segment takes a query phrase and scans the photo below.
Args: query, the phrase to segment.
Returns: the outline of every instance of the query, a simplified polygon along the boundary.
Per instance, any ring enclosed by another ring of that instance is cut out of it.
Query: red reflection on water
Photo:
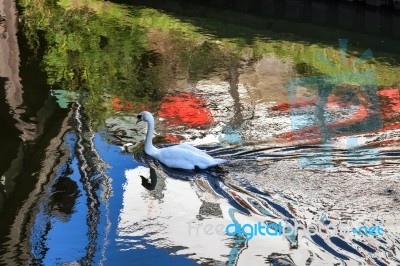
[[[167,135],[164,137],[166,141],[175,143],[179,143],[180,142],[180,138],[177,137],[172,135]]]
[[[277,105],[270,108],[273,111],[287,112],[290,111],[290,108],[298,108],[312,105],[312,104],[316,103],[317,99],[318,98],[311,98],[313,99],[307,98],[299,97],[295,100],[289,103],[285,102],[278,103]]]
[[[277,105],[270,108],[271,111],[289,112],[291,108],[298,108],[310,106],[316,104],[318,100],[318,97],[308,98],[302,97],[298,97],[293,101],[289,103],[287,102],[282,102],[277,104]],[[326,108],[327,107],[329,108],[338,106],[339,107],[347,107],[353,104],[350,100],[343,99],[337,96],[331,95],[330,95],[327,100]],[[364,103],[368,103],[367,102],[364,98],[359,98],[359,100],[361,99]]]
[[[214,120],[209,109],[208,109],[205,101],[189,93],[180,93],[176,95],[163,97],[158,111],[158,115],[166,125],[184,125],[190,127],[207,128],[211,126]],[[114,97],[112,100],[112,104],[113,110],[118,111],[124,110],[127,111],[139,112],[145,110],[151,110],[150,105],[146,105],[142,103],[133,102]],[[181,139],[179,136],[168,134],[163,138],[169,142],[179,143]]]
[[[322,137],[319,126],[311,126],[304,129],[294,131],[290,131],[285,133],[279,134],[281,135],[276,136],[278,140],[286,141],[305,140],[309,141],[310,140],[320,140]]]
[[[114,111],[119,111],[123,110],[130,111],[136,111],[138,112],[146,109],[146,108],[145,104],[141,103],[136,103],[126,100],[122,100],[117,97],[114,97],[112,100],[112,106]]]
[[[385,88],[378,91],[380,110],[380,114],[383,126],[378,130],[374,131],[370,133],[396,129],[400,128],[400,90],[397,88]],[[357,110],[353,112],[352,117],[343,121],[339,121],[327,124],[326,126],[333,132],[339,128],[355,124],[369,118],[369,116],[376,114],[375,110],[370,109],[370,104],[365,98],[358,94],[358,100],[362,103],[357,106]],[[305,128],[280,134],[277,138],[281,140],[289,141],[300,140],[321,140],[321,135],[319,126],[310,126]],[[292,108],[299,108],[313,105],[317,102],[317,98],[308,99],[304,98],[300,98],[295,101],[290,103],[280,103],[270,109],[273,111],[288,112]],[[347,107],[353,104],[351,100],[344,100],[337,96],[331,95],[328,99],[326,106],[327,110],[333,107]],[[352,134],[340,134],[338,130],[338,134],[334,134],[333,137],[349,135]],[[382,144],[394,143],[391,141],[385,141]],[[359,132],[353,132],[358,134]]]
[[[400,90],[397,88],[387,88],[382,90],[378,91],[378,93],[380,100],[381,117],[384,119],[392,117],[395,113],[400,113]]]
[[[159,117],[165,119],[164,122],[167,125],[185,125],[189,127],[210,127],[214,120],[210,111],[207,107],[205,101],[189,93],[182,93],[172,96],[167,96],[163,97],[158,113]]]
[[[400,129],[400,88],[385,88],[385,89],[378,91],[380,106],[381,115],[383,122],[383,128],[379,131],[384,131],[391,130]],[[375,142],[369,145],[373,146],[394,146],[400,144],[400,139],[387,139],[389,140],[383,140]]]
[[[400,143],[400,139],[389,139],[391,140],[376,141],[372,143],[369,143],[366,145],[375,147],[392,146],[396,146]]]

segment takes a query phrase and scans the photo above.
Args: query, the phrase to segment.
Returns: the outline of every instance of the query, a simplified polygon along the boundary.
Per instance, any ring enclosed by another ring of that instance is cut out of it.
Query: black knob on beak
[[[137,125],[140,121],[144,121],[142,119],[142,115],[137,115],[137,121],[136,123]]]

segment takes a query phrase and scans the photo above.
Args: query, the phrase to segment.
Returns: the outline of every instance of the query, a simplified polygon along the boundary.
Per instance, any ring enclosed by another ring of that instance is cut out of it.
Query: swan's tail
[[[217,163],[214,165],[220,164],[222,164],[228,161],[224,159],[215,159],[215,163]]]

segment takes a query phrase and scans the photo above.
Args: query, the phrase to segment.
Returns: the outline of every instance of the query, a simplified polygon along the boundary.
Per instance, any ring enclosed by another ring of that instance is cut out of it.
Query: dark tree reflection
[[[79,189],[78,191],[78,186],[75,181],[71,180],[68,176],[61,176],[56,182],[51,189],[52,193],[49,200],[49,211],[51,216],[54,216],[65,222],[69,220],[71,215],[75,212],[74,208],[76,201],[80,194]]]

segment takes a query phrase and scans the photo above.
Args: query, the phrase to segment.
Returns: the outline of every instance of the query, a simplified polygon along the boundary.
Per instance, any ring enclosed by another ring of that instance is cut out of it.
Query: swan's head
[[[137,123],[141,122],[142,121],[143,121],[147,122],[152,121],[154,120],[152,114],[150,112],[144,111],[140,113],[137,116]]]

